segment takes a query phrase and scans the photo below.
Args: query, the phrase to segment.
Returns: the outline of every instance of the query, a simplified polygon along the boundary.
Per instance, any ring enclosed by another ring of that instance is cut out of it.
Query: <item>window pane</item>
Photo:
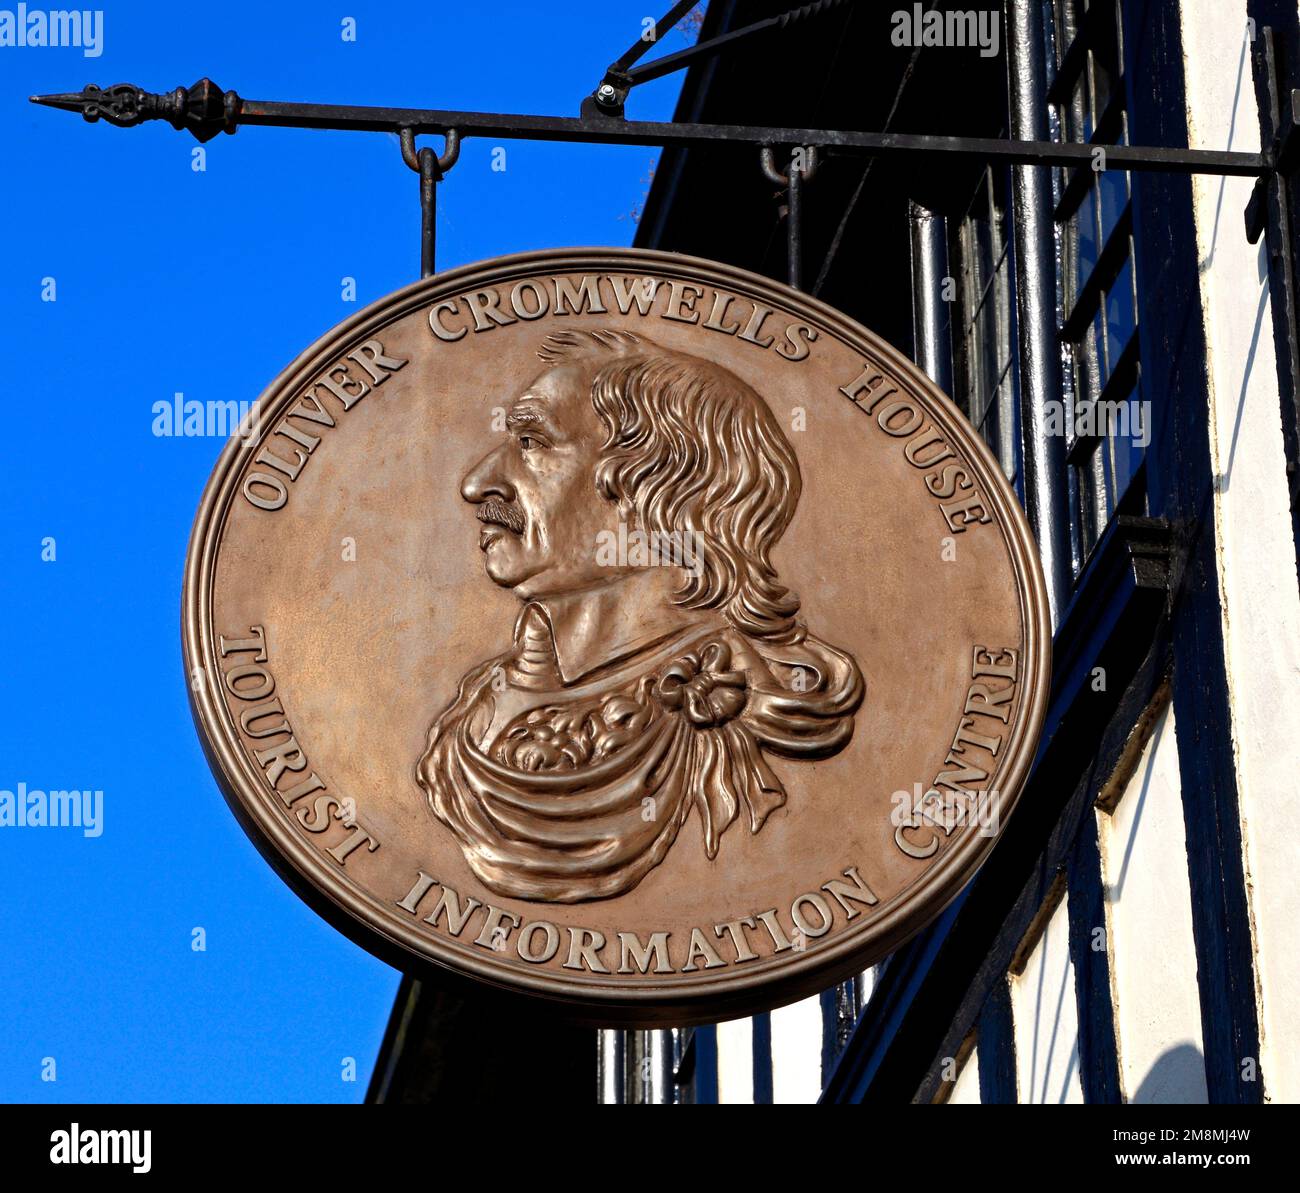
[[[1108,372],[1115,369],[1136,328],[1136,318],[1132,261],[1130,256],[1106,293],[1105,310]]]
[[[1001,167],[983,172],[960,226],[953,231],[950,248],[955,258],[949,262],[962,287],[954,318],[961,322],[961,335],[954,340],[961,359],[956,374],[958,404],[997,456],[1009,478],[1019,476],[1020,445],[1016,406],[1018,378],[1014,365],[1014,283],[1007,229],[1008,169]]]
[[[1112,81],[1110,72],[1106,65],[1094,54],[1090,52],[1089,57],[1092,74],[1092,85],[1094,108],[1094,125],[1103,117],[1112,94]]]
[[[1097,178],[1097,186],[1100,204],[1101,231],[1099,245],[1104,246],[1109,239],[1128,203],[1128,174],[1123,171],[1106,169],[1099,172]]]
[[[1112,510],[1120,504],[1142,461],[1145,449],[1144,445],[1150,430],[1145,409],[1142,405],[1140,385],[1136,385],[1121,406],[1121,416],[1112,427],[1110,435]]]
[[[1091,139],[1094,127],[1087,70],[1082,70],[1072,89],[1065,108],[1067,138],[1074,141],[1085,142]]]
[[[1091,186],[1070,223],[1074,250],[1070,283],[1070,293],[1071,307],[1078,297],[1096,265],[1098,252],[1096,222],[1096,190]]]

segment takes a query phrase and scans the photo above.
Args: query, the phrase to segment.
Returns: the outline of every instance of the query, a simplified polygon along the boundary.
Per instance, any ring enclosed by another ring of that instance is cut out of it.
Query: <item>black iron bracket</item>
[[[695,6],[697,0],[678,0],[665,16],[655,22],[649,38],[643,36],[633,43],[625,53],[607,68],[601,82],[581,105],[580,113],[584,118],[604,116],[621,119],[624,114],[624,103],[629,92],[636,83],[631,74],[633,65]]]
[[[399,133],[444,134],[455,129],[461,137],[602,144],[692,147],[721,141],[758,148],[814,148],[822,155],[864,157],[919,154],[942,155],[956,159],[1048,166],[1072,166],[1093,161],[1096,148],[1088,144],[762,126],[612,120],[607,116],[577,118],[422,109],[314,104],[243,99],[231,91],[223,92],[205,77],[191,87],[156,96],[130,83],[103,89],[91,85],[81,92],[31,97],[32,102],[81,114],[89,122],[101,120],[123,128],[162,118],[204,142],[221,132],[232,133],[243,126]],[[1104,147],[1108,169],[1244,176],[1266,175],[1276,167],[1269,155],[1246,152],[1120,145]]]
[[[824,14],[847,4],[851,0],[820,0],[731,31],[640,66],[634,65],[644,53],[696,6],[697,0],[682,0],[656,22],[651,37],[638,39],[622,56],[607,69],[601,83],[582,104],[581,115],[623,119],[626,98],[633,87],[687,68],[700,59],[717,55],[759,35],[778,32],[792,25]]]

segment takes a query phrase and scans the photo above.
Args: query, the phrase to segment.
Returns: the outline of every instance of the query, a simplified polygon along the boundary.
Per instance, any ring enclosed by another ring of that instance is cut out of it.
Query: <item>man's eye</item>
[[[519,442],[522,449],[526,451],[541,446],[540,441],[533,437],[526,435],[519,436]]]

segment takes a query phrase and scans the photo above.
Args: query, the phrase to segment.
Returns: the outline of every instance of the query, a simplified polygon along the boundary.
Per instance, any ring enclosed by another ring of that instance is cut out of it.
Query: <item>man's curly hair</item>
[[[685,607],[721,609],[734,627],[747,635],[778,642],[796,640],[803,634],[796,620],[800,599],[780,583],[769,555],[793,517],[802,487],[795,453],[766,402],[734,373],[709,360],[668,349],[634,332],[606,328],[557,332],[547,336],[537,355],[550,365],[586,364],[593,370],[590,399],[608,430],[594,482],[608,499],[631,504],[641,531],[691,533],[702,546],[700,564],[673,598]]]

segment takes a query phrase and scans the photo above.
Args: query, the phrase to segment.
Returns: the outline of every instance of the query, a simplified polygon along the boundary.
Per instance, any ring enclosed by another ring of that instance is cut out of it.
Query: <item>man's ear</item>
[[[600,495],[616,504],[620,520],[631,528],[636,520],[636,510],[634,502],[625,494],[616,493],[615,475],[612,469],[601,467],[596,472],[596,488]]]

